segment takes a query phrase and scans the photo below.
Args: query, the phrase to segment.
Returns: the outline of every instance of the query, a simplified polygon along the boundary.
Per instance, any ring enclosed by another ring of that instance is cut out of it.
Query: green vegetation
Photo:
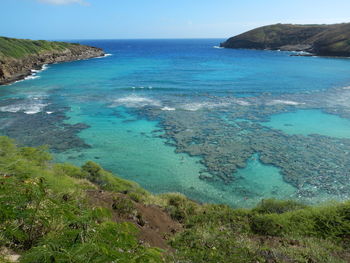
[[[45,262],[194,262],[238,262],[316,262],[350,262],[350,202],[329,204],[317,207],[311,207],[292,201],[264,200],[255,209],[233,209],[224,205],[206,204],[202,205],[192,201],[180,194],[173,193],[158,195],[152,195],[134,183],[119,178],[106,171],[94,162],[88,162],[80,168],[69,164],[54,164],[45,148],[18,147],[8,138],[0,136],[0,262],[10,262],[8,257],[10,253],[20,255],[20,262],[36,263]],[[167,236],[169,250],[161,250],[139,241],[138,232],[148,223],[144,211],[155,206],[170,216],[175,224],[181,224],[181,229]],[[105,193],[94,197],[95,206],[91,202],[90,192]],[[103,205],[109,197],[111,201],[111,206]],[[142,205],[141,211],[136,209]],[[135,218],[135,223],[129,217]]]
[[[41,53],[49,51],[61,51],[73,45],[77,45],[78,44],[73,44],[62,42],[56,42],[41,40],[36,41],[23,39],[17,39],[4,37],[0,37],[0,57],[9,57],[19,59],[27,56]]]
[[[190,216],[185,224],[185,230],[177,235],[172,242],[172,246],[177,249],[176,257],[182,260],[189,259],[193,262],[326,262],[349,262],[348,250],[350,229],[349,213],[350,202],[332,206],[299,208],[295,210],[280,214],[267,212],[271,209],[261,210],[234,210],[226,206],[212,205],[206,205],[200,208],[196,214]],[[269,200],[273,211],[276,206],[273,200]],[[281,204],[277,200],[277,207]]]
[[[97,188],[85,178],[100,178],[99,182],[104,182],[104,176],[110,181],[109,174],[93,163],[87,163],[82,169],[68,165],[62,164],[52,166],[48,161],[52,158],[44,149],[18,148],[7,138],[0,136],[0,244],[22,255],[21,262],[110,262],[158,262],[162,261],[160,250],[140,245],[136,237],[137,229],[133,224],[112,222],[109,209],[98,209],[89,207],[86,196],[85,190]],[[135,185],[118,178],[114,183],[119,185],[119,189],[133,191],[138,189]],[[82,179],[75,179],[72,175]]]
[[[221,44],[223,47],[230,48],[242,48],[283,50],[300,51],[305,51],[323,56],[350,56],[350,23],[342,23],[344,24],[324,25],[307,25],[279,24],[271,25],[257,28],[231,38]]]

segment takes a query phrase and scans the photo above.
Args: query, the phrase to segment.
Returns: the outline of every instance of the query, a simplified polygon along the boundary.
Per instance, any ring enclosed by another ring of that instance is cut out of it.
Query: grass
[[[249,210],[245,209],[232,209],[226,206],[214,205],[206,205],[200,208],[196,213],[191,215],[185,223],[185,230],[173,237],[171,245],[178,250],[175,254],[176,260],[191,260],[188,262],[326,262],[349,262],[349,214],[350,202],[330,206],[316,207],[306,207],[284,213],[266,212],[266,210],[256,209]],[[268,200],[271,205],[275,200]],[[282,202],[276,201],[279,207]]]
[[[23,58],[29,55],[38,54],[49,51],[52,51],[56,50],[61,51],[66,49],[72,46],[78,44],[73,44],[62,42],[56,42],[41,40],[36,41],[24,39],[16,39],[4,37],[0,37],[0,57],[7,57],[19,59],[19,58]]]
[[[0,241],[1,247],[5,247],[21,255],[21,262],[111,262],[117,260],[121,262],[162,262],[162,257],[159,249],[144,246],[139,243],[137,237],[138,229],[132,223],[118,223],[111,221],[111,211],[103,208],[91,208],[88,204],[85,194],[86,189],[99,187],[88,180],[97,175],[85,166],[81,168],[68,165],[51,165],[51,156],[42,148],[37,149],[16,147],[12,141],[5,137],[0,137]],[[120,182],[120,189],[136,188],[132,183],[128,184],[117,179],[115,183]],[[109,174],[105,171],[98,168],[99,181],[104,182],[104,176]]]
[[[300,262],[331,263],[350,262],[350,202],[332,203],[319,206],[308,206],[292,201],[272,200],[264,200],[253,209],[233,209],[229,206],[216,204],[199,204],[178,193],[153,195],[143,189],[135,183],[119,178],[108,172],[94,162],[88,162],[80,168],[69,164],[55,164],[45,148],[34,148],[18,147],[8,138],[0,136],[0,251],[6,250],[21,255],[20,262],[32,263],[49,262],[204,262],[233,262],[237,263],[254,262]],[[172,219],[182,224],[182,230],[167,237],[172,250],[164,251],[139,242],[137,225],[129,222],[112,221],[112,214],[117,213],[122,218],[127,218],[131,215],[140,219],[139,227],[147,223],[135,208],[136,202],[145,207],[150,205],[159,207],[168,213]],[[93,207],[88,203],[86,192],[91,189],[115,193],[112,206],[108,208]],[[6,262],[5,255],[0,255],[0,262]]]

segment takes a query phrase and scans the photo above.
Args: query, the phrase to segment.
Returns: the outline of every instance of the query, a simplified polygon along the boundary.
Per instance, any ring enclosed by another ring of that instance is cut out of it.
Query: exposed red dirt
[[[91,205],[97,207],[102,207],[110,209],[112,212],[112,219],[116,222],[130,222],[137,226],[140,230],[139,237],[140,241],[154,247],[158,247],[164,249],[171,250],[170,246],[167,245],[167,240],[169,237],[182,229],[181,224],[174,220],[164,211],[159,207],[154,205],[150,206],[135,202],[128,197],[127,195],[98,190],[90,190],[86,192]],[[132,203],[132,209],[126,213],[121,212],[120,209],[115,209],[116,200],[120,200],[123,199]]]

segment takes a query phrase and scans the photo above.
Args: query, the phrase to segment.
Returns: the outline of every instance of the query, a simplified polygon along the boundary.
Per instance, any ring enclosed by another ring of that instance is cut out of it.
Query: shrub
[[[255,212],[262,214],[276,213],[279,214],[300,209],[307,207],[306,206],[302,204],[295,201],[289,200],[264,199],[253,210]]]
[[[65,175],[76,178],[82,178],[80,179],[87,178],[88,174],[84,172],[81,168],[67,163],[64,163],[60,164],[55,164],[54,169],[57,174]]]
[[[121,215],[129,215],[133,213],[134,210],[135,212],[135,207],[133,203],[130,199],[122,197],[118,197],[114,199],[112,207],[115,210]]]
[[[255,234],[273,236],[278,236],[282,235],[285,226],[281,223],[281,219],[279,216],[272,214],[268,215],[253,215],[250,220],[250,223],[251,229]]]
[[[115,262],[162,262],[161,251],[157,249],[147,248],[139,245],[135,236],[137,232],[137,228],[129,223],[120,223],[106,222],[85,230],[84,236],[80,236],[78,231],[70,230],[64,231],[53,236],[49,236],[40,243],[42,243],[25,254],[21,261],[24,263],[67,262]]]
[[[162,196],[167,200],[166,209],[172,218],[180,222],[185,223],[187,219],[188,219],[190,215],[194,215],[196,213],[198,206],[199,205],[184,196],[180,194],[176,194],[172,193],[174,194],[166,194]]]
[[[163,262],[161,251],[153,248],[148,248],[140,244],[137,239],[137,228],[132,224],[110,222],[111,210],[103,208],[90,208],[84,194],[85,189],[79,178],[84,174],[90,176],[99,176],[104,177],[106,172],[101,168],[90,163],[84,167],[85,171],[77,167],[65,164],[52,166],[48,162],[50,155],[46,153],[44,149],[18,148],[8,138],[0,137],[0,239],[1,247],[4,246],[22,254],[21,262],[80,262]],[[126,199],[118,202],[118,209],[128,214],[133,208],[132,200]]]
[[[94,162],[90,161],[88,161],[82,166],[82,170],[88,174],[92,180],[98,180],[102,175],[102,169],[99,165]]]

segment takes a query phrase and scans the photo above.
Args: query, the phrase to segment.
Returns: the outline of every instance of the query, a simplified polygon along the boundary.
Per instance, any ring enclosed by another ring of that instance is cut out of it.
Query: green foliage
[[[306,206],[302,204],[295,201],[289,200],[264,199],[253,210],[255,212],[262,214],[275,213],[279,214],[304,208],[306,208]]]
[[[133,203],[130,199],[123,197],[118,197],[114,199],[112,207],[115,210],[121,215],[128,215],[132,214],[135,210],[135,207]]]
[[[174,256],[176,261],[189,260],[193,262],[259,262],[260,256],[254,253],[254,249],[250,245],[249,240],[246,235],[250,232],[249,219],[249,210],[236,210],[224,205],[205,205],[200,207],[193,213],[187,214],[186,219],[185,230],[177,235],[172,239],[171,244],[177,251]]]
[[[36,165],[40,166],[45,165],[48,161],[52,160],[52,156],[47,152],[48,148],[46,147],[39,147],[35,148],[29,147],[24,147],[19,149],[19,153],[22,157]]]
[[[309,207],[281,214],[261,214],[253,215],[250,220],[250,223],[253,233],[272,236],[291,236],[297,238],[303,236],[305,236],[332,240],[337,242],[340,241],[347,241],[343,238],[350,236],[350,219],[349,221],[350,202],[340,204],[336,204],[318,207]]]
[[[57,174],[67,175],[68,176],[82,179],[87,177],[87,174],[83,172],[83,170],[79,167],[66,163],[62,164],[55,164],[54,169]]]
[[[191,215],[195,214],[197,209],[199,205],[185,197],[186,196],[179,194],[173,193],[171,194],[166,194],[162,196],[166,201],[166,206],[165,204],[166,209],[172,218],[179,221],[183,223],[186,222],[190,215]]]
[[[146,195],[147,194],[144,194],[136,192],[131,192],[127,194],[129,195],[128,196],[134,201],[138,203],[143,201],[145,199]]]
[[[270,200],[261,203],[254,210],[234,209],[221,205],[204,205],[198,208],[195,212],[186,214],[181,220],[185,219],[185,230],[179,233],[171,240],[171,245],[178,250],[173,257],[179,261],[187,259],[193,262],[349,262],[348,252],[350,231],[350,202],[333,204],[319,207],[309,207],[290,201],[282,201]],[[176,214],[184,214],[186,210],[185,206],[177,205]],[[184,202],[180,197],[171,202],[177,204]]]
[[[51,158],[44,148],[20,148],[15,146],[12,141],[4,137],[0,137],[0,250],[3,246],[18,252],[22,254],[21,262],[114,262],[163,262],[162,255],[160,250],[143,246],[137,240],[137,229],[132,223],[116,223],[111,221],[111,210],[103,208],[91,208],[85,198],[84,190],[86,189],[80,178],[92,176],[93,172],[104,173],[102,168],[97,169],[84,167],[84,169],[65,164],[51,166],[49,162]],[[125,213],[129,212],[131,200],[127,199],[122,208]]]
[[[118,224],[110,222],[105,222],[90,228],[80,229],[76,227],[59,233],[53,236],[49,235],[36,247],[31,249],[23,258],[21,262],[27,263],[38,262],[74,262],[78,263],[83,262],[126,262],[161,262],[160,251],[156,249],[149,249],[139,245],[135,237],[137,231],[136,227],[129,223],[122,223]]]
[[[164,262],[162,251],[141,245],[137,238],[138,230],[134,224],[111,222],[112,214],[122,218],[137,217],[142,227],[147,224],[136,207],[135,202],[161,206],[175,220],[182,224],[183,230],[170,237],[169,243],[175,250],[166,252],[167,262],[238,262],[318,262],[323,263],[349,262],[350,228],[350,202],[334,203],[317,207],[310,207],[291,201],[263,200],[255,209],[233,209],[227,206],[210,204],[200,205],[179,194],[172,193],[155,196],[140,188],[137,184],[117,177],[106,171],[96,163],[90,161],[80,168],[69,164],[51,164],[51,157],[44,148],[26,148],[16,147],[12,140],[0,136],[0,252],[3,247],[22,255],[21,262],[29,263],[54,262]],[[114,197],[112,207],[107,208],[92,207],[86,194],[87,189],[99,189],[112,192],[109,196]],[[6,257],[0,254],[0,261],[6,262]]]
[[[219,226],[223,229],[229,229],[238,233],[248,233],[250,229],[249,222],[249,216],[250,214],[248,210],[238,209],[233,209],[225,205],[204,205],[196,214],[192,214],[188,219],[186,223],[187,227],[198,226],[207,227],[211,226],[215,227]]]
[[[22,58],[29,55],[37,54],[42,53],[48,51],[55,51],[53,50],[61,51],[73,45],[77,45],[78,44],[73,44],[62,42],[56,42],[40,40],[36,41],[24,39],[16,39],[4,37],[0,37],[0,57]]]
[[[267,215],[254,215],[252,216],[250,225],[252,232],[256,234],[263,235],[274,236],[278,236],[282,234],[284,230],[284,225],[285,224],[281,223],[281,219],[278,215],[274,214],[269,214]]]
[[[260,257],[254,253],[254,249],[250,248],[247,240],[238,237],[230,232],[225,231],[225,229],[215,228],[195,228],[195,230],[189,231],[188,230],[181,234],[171,245],[177,249],[177,252],[174,256],[176,262],[188,262],[186,260],[191,260],[189,262],[203,263],[210,262],[233,262],[237,263],[244,262],[259,262]]]
[[[134,198],[139,202],[146,200],[150,195],[147,191],[141,188],[137,183],[122,179],[103,169],[97,164],[91,161],[86,162],[82,167],[83,176],[81,173],[77,173],[76,177],[81,178],[83,177],[96,184],[103,189],[109,191],[118,192],[130,195]]]
[[[88,174],[91,178],[92,180],[96,180],[97,181],[101,176],[102,178],[103,169],[97,164],[91,161],[87,161],[82,167],[82,170]]]

